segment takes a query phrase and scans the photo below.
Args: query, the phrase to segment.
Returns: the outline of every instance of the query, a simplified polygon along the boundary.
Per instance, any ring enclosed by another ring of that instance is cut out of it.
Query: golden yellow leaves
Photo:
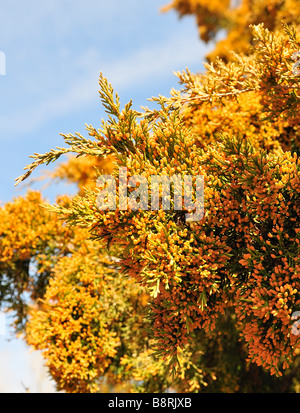
[[[113,256],[114,250],[109,251],[100,248],[98,243],[87,239],[87,233],[83,230],[77,230],[76,247],[71,254],[58,260],[40,307],[32,307],[26,329],[26,339],[29,344],[42,351],[52,376],[56,382],[58,389],[76,393],[87,392],[98,392],[101,388],[101,382],[104,378],[114,384],[118,382],[118,370],[120,357],[124,355],[124,351],[139,348],[139,339],[144,346],[147,324],[144,320],[148,297],[145,291],[128,278],[121,275],[118,270],[119,266],[117,257]],[[127,375],[120,374],[124,381],[128,379]]]
[[[231,137],[238,136],[244,136],[250,139],[255,146],[277,153],[280,149],[297,151],[299,144],[299,134],[297,126],[299,122],[299,98],[298,93],[299,87],[297,77],[292,74],[292,55],[296,47],[295,42],[290,32],[271,32],[262,24],[251,26],[253,45],[251,52],[246,56],[235,54],[228,64],[217,57],[211,64],[205,64],[206,74],[193,74],[188,70],[177,74],[180,82],[183,86],[181,92],[173,91],[170,98],[165,99],[166,104],[180,109],[184,117],[185,122],[196,136],[199,146],[205,148],[216,140],[220,140],[220,135],[227,134]]]
[[[298,0],[250,0],[243,0],[232,5],[233,2],[218,0],[213,1],[201,0],[174,0],[171,5],[165,8],[166,11],[173,7],[182,16],[192,14],[196,16],[200,36],[202,40],[206,41],[221,30],[226,28],[227,32],[226,38],[219,41],[214,49],[206,58],[210,61],[214,61],[218,56],[226,61],[232,60],[232,51],[241,54],[247,54],[251,53],[251,36],[250,25],[264,22],[266,28],[273,31],[282,30],[281,21],[292,24],[299,28],[300,7]]]
[[[109,328],[106,313],[113,302],[107,295],[111,293],[107,284],[115,274],[115,270],[107,265],[113,264],[109,258],[100,255],[96,256],[96,252],[101,255],[101,250],[95,251],[91,242],[89,247],[93,254],[82,255],[82,250],[69,257],[62,258],[55,267],[54,276],[51,280],[43,301],[48,304],[48,309],[41,311],[33,311],[27,329],[27,342],[39,349],[44,350],[43,354],[54,378],[57,382],[58,388],[73,392],[88,392],[98,390],[97,379],[104,374],[110,363],[110,359],[114,357],[120,341],[116,333]]]
[[[33,300],[43,296],[51,271],[59,256],[65,255],[69,250],[69,243],[73,236],[73,231],[64,225],[56,214],[51,213],[40,205],[44,202],[39,192],[29,191],[25,197],[19,197],[3,206],[0,210],[0,268],[4,282],[2,284],[2,299],[8,307],[17,312],[16,325],[20,329],[26,319],[27,311],[27,304],[24,298],[24,292]]]
[[[113,169],[114,158],[112,155],[105,157],[97,157],[87,156],[79,158],[73,157],[70,156],[68,160],[57,167],[53,173],[52,178],[57,179],[66,180],[72,183],[76,183],[79,188],[79,194],[84,195],[84,188],[89,189],[95,188],[98,173],[111,173]]]
[[[161,10],[166,11],[174,7],[178,11],[180,15],[195,14],[197,19],[197,24],[199,29],[200,38],[206,42],[213,39],[220,27],[226,27],[230,20],[230,14],[227,12],[230,5],[230,0],[175,0],[168,6],[166,6]]]
[[[206,176],[205,198],[206,202],[206,216],[202,221],[180,228],[173,219],[172,213],[160,210],[156,215],[153,211],[124,212],[112,211],[106,214],[106,221],[99,220],[92,229],[98,234],[105,234],[120,245],[119,241],[125,245],[124,260],[119,263],[129,269],[129,273],[146,286],[152,293],[153,331],[156,349],[164,354],[174,355],[189,342],[191,333],[199,328],[210,331],[214,328],[216,320],[229,307],[234,306],[241,332],[249,347],[249,358],[274,372],[274,365],[287,367],[299,342],[289,333],[291,325],[290,313],[299,306],[299,255],[297,251],[299,204],[299,167],[296,156],[288,152],[277,155],[263,153],[246,141],[228,138],[210,148],[208,152],[199,153],[196,145],[188,148]],[[279,300],[274,292],[276,285],[297,292]],[[273,334],[274,325],[280,332]],[[276,280],[272,282],[272,274],[276,274]],[[291,262],[287,267],[287,256]],[[280,356],[281,349],[285,362]],[[155,164],[159,170],[161,164]]]
[[[289,57],[295,46],[294,40],[286,35],[271,32],[261,25],[253,28],[256,43],[251,53],[248,45],[249,29],[244,26],[268,10],[274,22],[268,19],[268,24],[278,27],[277,16],[286,13],[287,2],[255,2],[243,2],[232,16],[235,33],[228,43],[241,36],[240,48],[247,44],[247,56],[237,56],[228,64],[218,60],[207,67],[207,74],[194,75],[188,71],[178,76],[183,88],[182,92],[174,91],[169,99],[157,98],[160,109],[137,114],[128,103],[122,112],[110,86],[101,75],[102,96],[107,111],[116,118],[103,124],[102,135],[89,126],[89,134],[97,139],[94,143],[83,139],[69,138],[70,151],[93,156],[94,161],[88,164],[90,157],[82,158],[82,164],[74,165],[73,179],[85,181],[91,189],[82,197],[75,197],[66,209],[56,209],[70,224],[88,229],[94,238],[115,245],[120,256],[119,267],[109,279],[110,266],[102,252],[98,255],[90,252],[95,248],[82,240],[81,251],[59,261],[46,295],[47,305],[53,305],[53,311],[33,314],[28,337],[37,348],[45,343],[45,355],[58,384],[69,391],[94,391],[97,387],[97,376],[107,374],[111,380],[134,379],[150,383],[148,389],[160,388],[163,373],[163,358],[183,356],[182,348],[191,345],[197,353],[205,341],[204,350],[209,354],[209,339],[214,338],[221,355],[223,350],[220,336],[238,328],[247,351],[248,360],[278,375],[292,363],[299,348],[299,338],[291,333],[291,315],[300,305],[299,270],[300,217],[299,142],[297,81],[290,73],[291,63]],[[141,174],[148,180],[151,175],[205,175],[205,216],[200,222],[186,223],[174,210],[144,211],[99,211],[96,202],[97,195],[85,173],[107,154],[115,155],[115,166],[127,166],[129,175]],[[213,23],[200,22],[204,27],[203,38],[210,38],[224,23],[229,3],[199,1],[173,2],[184,13],[196,12],[201,18],[216,17]],[[201,356],[188,368],[194,352],[186,359],[186,368],[177,373],[184,381],[181,388],[197,391],[202,379]],[[145,306],[149,302],[151,311],[151,344],[158,352],[160,359],[154,362],[146,333]],[[126,284],[133,278],[153,297],[142,295]],[[226,376],[221,389],[239,389],[236,378]],[[229,319],[234,327],[231,331],[215,331],[219,321]],[[57,154],[47,153],[35,161],[52,161]],[[130,278],[122,278],[118,271],[123,269]],[[275,117],[265,118],[266,113]],[[118,303],[116,312],[113,301]],[[145,119],[137,121],[139,115]]]

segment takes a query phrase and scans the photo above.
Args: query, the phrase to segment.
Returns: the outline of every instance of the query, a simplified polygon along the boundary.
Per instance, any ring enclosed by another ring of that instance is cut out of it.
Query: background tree
[[[44,350],[46,361],[59,389],[71,392],[103,391],[120,386],[127,391],[163,391],[172,386],[178,391],[265,392],[299,392],[299,335],[291,334],[292,314],[299,309],[300,237],[299,118],[299,77],[293,73],[294,61],[290,56],[300,48],[298,39],[299,27],[296,1],[244,2],[233,10],[227,2],[174,1],[173,6],[182,14],[197,13],[203,41],[213,38],[220,29],[226,28],[228,47],[240,52],[228,58],[224,42],[224,59],[212,58],[205,74],[178,73],[181,91],[173,90],[169,98],[155,98],[157,109],[134,111],[129,103],[121,110],[118,97],[106,79],[100,75],[100,97],[108,113],[108,120],[103,122],[100,130],[87,125],[88,139],[80,135],[64,135],[66,148],[58,148],[43,155],[35,154],[33,162],[18,182],[28,177],[37,166],[57,160],[62,155],[73,152],[78,156],[69,160],[70,169],[60,165],[56,176],[79,182],[79,194],[71,199],[65,198],[39,212],[49,226],[34,225],[35,215],[26,218],[32,234],[23,231],[30,251],[20,242],[15,244],[13,225],[22,214],[22,203],[41,202],[36,192],[5,206],[1,212],[10,218],[1,234],[4,285],[17,285],[17,298],[6,292],[6,300],[14,311],[24,292],[39,304],[23,305],[22,316],[30,316],[25,328],[26,340],[36,348]],[[97,204],[96,176],[103,172],[104,165],[118,179],[118,168],[126,165],[129,176],[140,174],[148,179],[150,189],[150,175],[203,175],[205,179],[205,217],[199,222],[184,222],[174,210],[144,211],[101,211]],[[42,267],[45,272],[41,290],[37,289]],[[276,11],[276,19],[269,20],[270,9]],[[237,38],[243,39],[244,47],[235,42]],[[36,244],[39,233],[44,243]]]
[[[227,62],[232,60],[232,51],[238,53],[249,54],[253,40],[251,34],[250,25],[255,25],[263,22],[266,28],[271,31],[280,30],[283,21],[288,25],[293,24],[298,31],[300,23],[300,6],[298,0],[211,0],[174,0],[169,5],[162,8],[165,11],[172,9],[176,10],[180,17],[191,15],[195,16],[201,40],[205,42],[215,40],[217,36],[225,32],[225,38],[218,40],[215,48],[207,57],[208,61],[213,61],[217,57]]]

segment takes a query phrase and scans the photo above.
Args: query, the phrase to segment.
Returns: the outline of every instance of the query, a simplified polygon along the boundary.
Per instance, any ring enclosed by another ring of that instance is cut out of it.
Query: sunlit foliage
[[[72,153],[78,156],[57,169],[56,176],[79,183],[79,194],[41,209],[42,223],[33,224],[39,215],[33,213],[27,218],[26,203],[41,201],[33,192],[25,200],[21,198],[3,207],[2,254],[4,280],[13,279],[19,295],[25,291],[35,292],[36,305],[29,306],[29,322],[26,327],[26,340],[37,349],[42,349],[51,373],[60,389],[70,392],[104,391],[119,386],[127,391],[164,391],[170,388],[183,392],[200,391],[244,392],[261,391],[299,391],[300,336],[292,333],[293,313],[300,310],[300,246],[299,76],[294,73],[293,53],[300,49],[297,1],[243,1],[235,7],[224,1],[173,1],[173,5],[182,15],[195,13],[203,41],[213,39],[220,29],[228,29],[228,38],[217,45],[216,53],[222,57],[211,58],[204,74],[193,74],[188,70],[177,74],[182,90],[172,90],[170,96],[154,98],[156,109],[133,110],[131,102],[121,109],[119,98],[105,77],[100,75],[100,97],[108,116],[99,129],[86,125],[89,138],[76,134],[63,135],[66,147],[54,149],[45,154],[34,154],[32,162],[17,182],[23,181],[40,165],[55,161],[64,154]],[[119,167],[127,167],[128,176],[141,175],[146,178],[151,194],[151,175],[204,176],[204,218],[191,223],[185,220],[185,211],[165,210],[101,210],[97,202],[99,192],[95,183],[97,176],[107,170],[119,181]],[[19,269],[28,259],[35,263],[34,280],[38,279],[42,267],[46,275],[42,291],[36,296],[36,284],[22,284],[23,276],[31,273]],[[19,218],[20,228],[17,236],[12,228]],[[227,48],[237,52],[228,59]],[[8,211],[14,211],[15,218],[9,219]]]
[[[250,25],[256,25],[260,23],[264,23],[265,27],[273,32],[281,30],[282,22],[295,25],[298,31],[300,24],[300,5],[298,0],[174,0],[167,6],[163,7],[164,12],[174,8],[181,16],[191,15],[195,16],[201,40],[207,42],[215,39],[219,35],[215,49],[206,57],[212,62],[217,56],[226,61],[232,60],[232,51],[244,54],[249,54],[251,49],[252,39]],[[224,30],[226,30],[226,34],[224,37]]]

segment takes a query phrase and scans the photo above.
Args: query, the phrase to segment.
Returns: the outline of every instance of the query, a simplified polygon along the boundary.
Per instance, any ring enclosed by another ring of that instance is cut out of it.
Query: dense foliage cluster
[[[45,350],[44,354],[52,376],[57,382],[58,388],[69,391],[86,392],[97,388],[97,379],[103,375],[111,364],[123,340],[131,340],[126,335],[123,325],[130,322],[132,326],[139,323],[139,319],[143,313],[139,308],[142,302],[142,291],[138,290],[129,280],[124,286],[124,280],[119,274],[115,260],[91,241],[83,242],[75,253],[60,260],[56,265],[46,293],[43,300],[44,308],[40,311],[35,312],[27,331],[29,344],[35,345],[37,349]],[[89,235],[83,232],[83,240]]]
[[[182,15],[195,13],[203,41],[212,40],[221,29],[227,29],[228,37],[218,44],[215,52],[222,58],[211,55],[204,74],[193,74],[188,70],[178,74],[181,90],[172,90],[169,97],[153,98],[157,105],[155,109],[132,110],[131,101],[121,110],[118,96],[104,76],[100,75],[100,97],[109,117],[98,130],[87,124],[88,139],[79,134],[63,135],[67,147],[54,149],[47,153],[33,155],[34,160],[17,182],[24,180],[40,165],[49,163],[68,153],[77,154],[55,170],[55,176],[79,183],[79,192],[75,197],[58,199],[57,205],[37,208],[42,201],[38,193],[33,192],[6,205],[0,210],[1,286],[1,301],[18,313],[20,329],[30,315],[24,331],[28,343],[41,350],[59,389],[74,392],[104,391],[119,388],[128,391],[164,391],[169,388],[184,392],[198,391],[205,392],[300,391],[300,335],[293,334],[293,314],[300,309],[300,192],[299,75],[294,73],[293,52],[300,50],[298,1],[243,1],[235,7],[225,1],[179,0],[171,4]],[[127,167],[128,178],[139,175],[147,182],[150,206],[151,175],[204,177],[204,217],[191,223],[184,218],[187,210],[175,211],[173,199],[169,209],[128,209],[103,210],[99,208],[96,178],[103,173],[111,173],[119,185],[119,167]],[[30,293],[30,303],[22,296]],[[228,49],[236,51],[229,57]]]
[[[76,246],[76,235],[73,230],[62,223],[58,216],[40,207],[42,200],[40,193],[31,191],[24,197],[19,197],[3,206],[0,210],[0,291],[1,303],[6,309],[14,311],[16,316],[15,325],[19,332],[26,323],[28,310],[28,299],[34,302],[44,295],[51,271],[58,259],[70,253],[70,248]]]
[[[232,58],[232,51],[242,54],[251,54],[251,45],[253,40],[251,34],[250,25],[256,25],[263,22],[266,28],[273,32],[281,29],[282,22],[295,25],[296,29],[299,30],[300,20],[300,5],[298,0],[174,0],[168,5],[162,9],[166,11],[174,9],[178,12],[180,16],[195,15],[201,41],[207,42],[218,38],[215,49],[207,56],[207,60],[211,61],[218,57],[225,61],[230,61]],[[224,30],[226,31],[225,39],[217,36]]]

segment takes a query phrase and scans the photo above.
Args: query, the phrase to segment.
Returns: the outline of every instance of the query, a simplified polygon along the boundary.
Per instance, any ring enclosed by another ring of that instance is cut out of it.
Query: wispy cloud
[[[6,39],[5,43],[7,58],[7,76],[0,78],[0,139],[20,139],[27,134],[37,131],[47,122],[58,120],[79,110],[98,104],[98,75],[101,70],[119,93],[124,92],[134,99],[136,92],[156,82],[170,82],[171,78],[177,84],[171,72],[195,65],[201,69],[202,60],[208,49],[199,42],[196,32],[193,38],[190,30],[185,30],[185,26],[180,23],[176,32],[167,30],[163,25],[152,26],[155,19],[175,23],[169,16],[159,16],[159,7],[164,4],[165,0],[153,0],[153,6],[145,5],[139,0],[120,1],[80,0],[75,3],[70,0],[54,0],[49,3],[42,3],[37,0],[30,0],[25,4],[17,0],[18,7],[13,7],[8,1],[3,8],[3,23],[0,27],[0,36]]]
[[[132,90],[133,97],[136,88],[140,88],[146,83],[153,82],[153,79],[160,80],[172,77],[172,71],[181,70],[192,64],[198,64],[201,69],[201,57],[206,51],[200,52],[199,48],[193,43],[181,37],[168,39],[166,41],[143,48],[113,61],[107,61],[104,55],[94,48],[89,49],[73,60],[74,67],[80,67],[81,76],[70,68],[65,70],[70,74],[67,84],[61,82],[58,75],[56,89],[61,89],[50,97],[46,93],[40,95],[38,101],[24,109],[11,112],[9,117],[5,115],[0,116],[0,128],[2,137],[19,133],[21,124],[23,134],[36,130],[44,123],[71,113],[75,110],[85,107],[90,104],[95,103],[98,96],[98,77],[100,70],[104,74],[119,92]],[[44,77],[38,79],[42,91],[43,89]],[[62,76],[63,82],[66,76]]]

